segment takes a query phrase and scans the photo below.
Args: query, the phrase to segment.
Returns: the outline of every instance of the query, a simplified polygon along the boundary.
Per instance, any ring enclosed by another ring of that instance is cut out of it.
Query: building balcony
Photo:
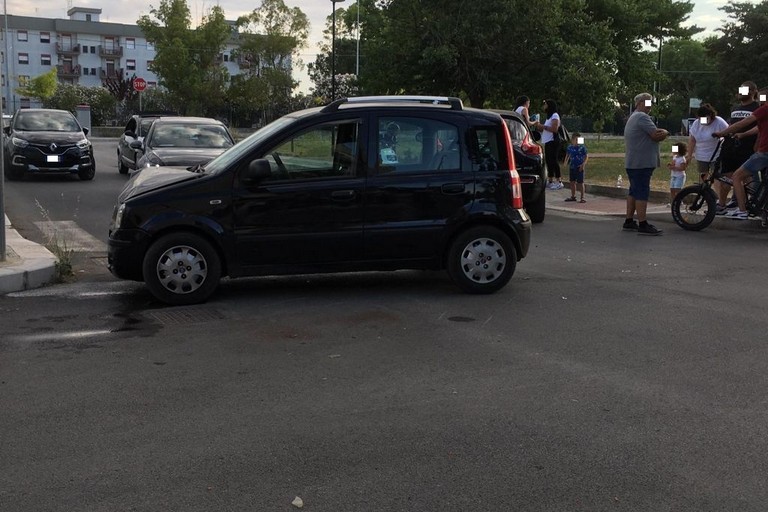
[[[65,64],[63,65],[57,65],[57,77],[62,78],[76,78],[81,76],[81,65],[71,65]]]
[[[99,45],[98,50],[99,48],[99,56],[102,58],[119,58],[123,56],[123,46],[111,46]]]
[[[99,68],[99,75],[101,79],[122,78],[123,74],[123,68],[115,68],[111,69],[101,67],[103,68]]]
[[[79,55],[81,51],[80,44],[76,44],[56,42],[56,51],[57,55],[62,56],[72,56]]]

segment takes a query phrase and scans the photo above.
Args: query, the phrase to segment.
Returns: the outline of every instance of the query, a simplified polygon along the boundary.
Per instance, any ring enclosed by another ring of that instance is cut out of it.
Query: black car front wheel
[[[91,180],[95,177],[95,167],[93,164],[91,167],[79,171],[78,174],[79,179],[84,181]]]
[[[117,155],[118,165],[118,170],[120,174],[127,174],[129,170],[129,168],[123,164],[122,157],[119,151],[118,151]]]
[[[161,301],[173,305],[184,305],[204,302],[215,291],[221,276],[221,264],[217,253],[210,243],[200,236],[190,233],[175,233],[161,237],[151,245],[144,257],[143,266],[144,281],[152,294]]]
[[[508,283],[515,271],[517,259],[515,247],[509,237],[499,229],[489,226],[478,226],[466,230],[453,241],[448,254],[447,268],[450,278],[465,292],[476,294],[484,294],[496,292]]]

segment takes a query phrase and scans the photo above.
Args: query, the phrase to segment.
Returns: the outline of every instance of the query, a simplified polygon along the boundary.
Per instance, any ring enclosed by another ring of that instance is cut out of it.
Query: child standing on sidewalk
[[[672,145],[673,156],[672,161],[667,164],[667,165],[671,172],[670,185],[670,201],[668,207],[682,188],[685,183],[687,163],[685,156],[687,152],[687,145],[683,143],[678,143]]]
[[[576,132],[572,134],[571,143],[567,149],[565,161],[569,167],[569,177],[571,193],[571,197],[565,199],[565,201],[572,202],[576,201],[576,194],[577,188],[580,193],[580,198],[579,203],[585,203],[584,192],[585,187],[584,182],[585,166],[588,160],[588,152],[580,133]]]

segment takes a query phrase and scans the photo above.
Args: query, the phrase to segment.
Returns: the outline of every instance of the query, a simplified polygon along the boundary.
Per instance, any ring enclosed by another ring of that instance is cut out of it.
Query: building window
[[[86,14],[86,21],[88,22],[92,21],[92,15],[90,14]]]
[[[85,54],[89,53],[89,47],[85,45],[83,47],[83,53],[85,53]]]
[[[24,87],[28,86],[30,81],[30,76],[28,75],[19,75],[18,79],[19,83],[19,86]]]
[[[148,62],[147,60],[147,69],[150,70],[154,62],[153,60],[149,60]]]
[[[96,52],[96,46],[90,46],[90,53],[95,54]]]
[[[130,71],[135,71],[136,69],[136,61],[133,59],[127,59],[126,62],[126,69]]]
[[[2,75],[2,79],[0,85],[4,87],[5,85],[5,77],[6,76]]]
[[[48,32],[41,32],[40,35],[40,42],[43,43],[50,43],[50,33]]]
[[[134,50],[135,48],[135,38],[126,38],[126,48],[130,50]]]
[[[28,53],[19,53],[18,56],[18,63],[24,65],[29,64],[29,57]]]
[[[147,41],[146,46],[147,44],[147,50],[150,51],[155,51],[154,43],[152,42]]]
[[[28,41],[28,32],[25,30],[19,30],[17,33],[17,37],[18,41],[24,41],[24,42]]]
[[[41,57],[41,65],[48,66],[52,65],[51,64],[51,55],[49,54],[42,54]]]
[[[223,61],[225,62],[229,62],[229,54],[223,54]]]
[[[147,83],[147,87],[150,88],[155,88],[157,86],[157,82],[155,81],[148,81]]]

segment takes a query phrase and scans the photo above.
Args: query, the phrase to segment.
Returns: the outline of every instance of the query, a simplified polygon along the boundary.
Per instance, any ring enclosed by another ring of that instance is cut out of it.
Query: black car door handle
[[[331,193],[331,198],[336,201],[348,201],[353,200],[356,196],[356,192],[353,190],[338,190],[340,191],[335,191]]]
[[[459,194],[465,192],[465,187],[463,183],[449,183],[441,185],[441,189],[444,194]]]

